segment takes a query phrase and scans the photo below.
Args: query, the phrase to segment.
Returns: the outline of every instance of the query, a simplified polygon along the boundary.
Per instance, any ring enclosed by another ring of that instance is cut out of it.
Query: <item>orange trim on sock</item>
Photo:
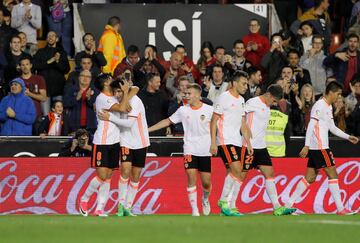
[[[105,183],[110,183],[111,181],[111,179],[107,179],[106,178]]]
[[[132,184],[135,182],[130,181],[129,184],[130,187],[137,190],[139,186],[138,185],[140,184],[136,183],[138,184],[136,185]]]
[[[301,179],[302,180],[300,181],[304,183],[306,187],[310,186],[310,185],[304,177]]]
[[[120,176],[119,181],[119,183],[123,184],[127,184],[129,180],[129,178],[125,179],[124,178]]]

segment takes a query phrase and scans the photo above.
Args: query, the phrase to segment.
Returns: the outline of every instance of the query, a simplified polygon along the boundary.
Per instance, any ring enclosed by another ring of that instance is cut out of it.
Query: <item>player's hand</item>
[[[360,141],[359,140],[357,137],[353,136],[349,136],[349,139],[348,139],[351,143],[356,144]]]
[[[215,156],[216,156],[218,152],[218,148],[216,144],[212,144],[210,148],[210,153]]]
[[[301,150],[299,154],[301,158],[305,158],[307,156],[309,149],[309,147],[305,146],[304,146],[302,150]]]
[[[247,148],[248,155],[251,156],[253,155],[254,151],[251,145],[248,145]]]
[[[71,152],[73,152],[76,148],[78,145],[78,140],[77,139],[73,139],[72,141]]]
[[[124,84],[121,84],[120,82],[120,87],[123,92],[126,93],[124,92],[128,93],[130,87],[129,82],[125,81],[124,80]]]
[[[110,113],[107,111],[103,110],[99,112],[98,113],[98,117],[100,120],[109,121],[110,119]]]

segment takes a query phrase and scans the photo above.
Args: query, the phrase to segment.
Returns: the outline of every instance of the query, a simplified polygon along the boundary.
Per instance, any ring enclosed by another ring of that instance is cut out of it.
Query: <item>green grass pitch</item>
[[[171,243],[175,242],[184,243],[209,243],[213,242],[222,243],[234,242],[239,243],[245,242],[254,243],[270,242],[303,243],[338,242],[343,243],[352,242],[350,243],[360,242],[360,215],[350,216],[324,215],[308,215],[275,217],[271,215],[247,215],[240,217],[229,217],[214,215],[206,217],[192,217],[188,215],[155,215],[132,217],[122,217],[110,216],[106,218],[58,215],[11,215],[7,216],[0,216],[0,243],[23,242],[74,242],[79,243],[102,242],[106,243],[113,242],[139,242],[143,243],[154,242],[158,243],[162,242]]]

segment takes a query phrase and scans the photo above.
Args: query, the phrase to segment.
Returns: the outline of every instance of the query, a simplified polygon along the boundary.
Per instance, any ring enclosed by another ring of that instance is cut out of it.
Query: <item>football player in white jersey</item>
[[[236,71],[230,81],[230,89],[220,95],[218,99],[215,103],[214,112],[211,121],[211,145],[210,150],[211,154],[216,155],[218,150],[227,170],[227,174],[220,199],[218,202],[222,215],[231,216],[239,216],[241,215],[234,205],[231,209],[228,204],[228,197],[231,193],[231,198],[235,201],[238,196],[241,184],[241,166],[245,158],[241,152],[242,140],[245,139],[248,145],[247,148],[249,155],[252,155],[252,148],[249,140],[250,134],[249,129],[246,124],[245,117],[245,102],[242,96],[246,91],[248,87],[248,75],[244,72],[240,71]]]
[[[354,144],[357,144],[359,140],[357,137],[349,135],[340,130],[335,124],[333,118],[333,111],[332,106],[342,93],[342,85],[334,81],[326,85],[325,95],[314,104],[311,111],[311,116],[306,133],[305,145],[300,153],[300,157],[305,158],[308,154],[308,162],[305,177],[298,183],[294,192],[285,206],[289,208],[292,207],[295,202],[312,183],[315,182],[317,175],[320,169],[323,169],[328,177],[328,186],[337,208],[337,214],[342,215],[350,215],[356,213],[346,208],[345,208],[342,200],[338,182],[338,175],[336,170],[334,157],[329,147],[328,131],[339,137],[347,140]]]
[[[246,148],[247,144],[244,140],[242,150],[242,155],[244,152],[247,158],[242,165],[242,175],[241,181],[244,181],[250,169],[259,169],[266,179],[265,184],[266,191],[273,205],[274,211],[274,215],[278,216],[291,214],[296,211],[296,209],[286,208],[279,203],[277,191],[274,179],[274,170],[272,164],[271,158],[267,150],[265,140],[267,127],[270,117],[270,106],[273,104],[278,102],[283,96],[283,91],[280,85],[274,84],[269,86],[265,94],[249,99],[246,103],[246,115],[247,123],[252,135],[250,140],[253,151],[253,156],[247,156]]]
[[[129,100],[132,110],[128,113],[121,113],[119,117],[107,111],[100,111],[98,115],[101,120],[109,121],[118,125],[120,130],[120,144],[121,148],[120,152],[121,168],[121,173],[119,181],[119,202],[117,216],[136,216],[131,211],[134,200],[138,190],[141,171],[144,168],[146,159],[147,148],[150,144],[148,128],[146,120],[144,105],[138,96],[134,96]],[[122,101],[124,93],[121,88],[121,83],[125,83],[125,79],[111,84],[114,92],[114,96],[118,98],[119,102]]]
[[[81,198],[79,208],[80,213],[84,216],[88,216],[88,201],[93,193],[98,190],[97,206],[95,211],[95,215],[102,216],[107,216],[104,212],[104,208],[109,196],[110,186],[110,182],[113,171],[119,167],[120,132],[117,126],[110,122],[98,119],[98,124],[97,129],[94,135],[93,144],[93,152],[91,160],[91,167],[96,168],[96,176],[91,181],[83,196]],[[100,74],[95,81],[95,86],[101,93],[96,97],[95,107],[96,111],[107,110],[117,114],[120,112],[127,112],[131,110],[129,103],[129,99],[138,92],[138,88],[134,88],[128,93],[129,87],[127,83],[121,87],[125,94],[121,103],[113,96],[111,85],[113,79],[110,74]]]
[[[197,203],[197,190],[196,186],[197,174],[199,171],[203,189],[202,202],[202,210],[204,215],[209,215],[211,210],[209,199],[211,188],[211,155],[209,151],[211,138],[210,137],[210,123],[213,110],[212,106],[204,104],[201,100],[201,87],[197,84],[190,84],[185,93],[185,97],[188,101],[188,105],[181,106],[175,113],[168,118],[163,120],[149,128],[149,132],[155,131],[169,126],[181,122],[184,128],[184,166],[186,171],[188,182],[187,193],[188,191],[188,197],[192,210],[192,216],[200,216]]]

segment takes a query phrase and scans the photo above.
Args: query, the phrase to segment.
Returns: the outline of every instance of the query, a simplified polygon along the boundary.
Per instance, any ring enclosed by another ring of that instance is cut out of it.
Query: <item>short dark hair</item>
[[[88,35],[93,37],[93,39],[95,39],[93,34],[89,32],[88,32],[84,34],[82,38],[82,42],[84,43],[86,35],[87,37]]]
[[[311,27],[313,30],[313,24],[312,26],[311,22],[306,20],[307,21],[303,21],[300,25],[299,29],[300,29],[304,26],[307,25]]]
[[[89,132],[85,129],[81,128],[77,130],[76,129],[75,136],[76,139],[82,137],[83,135],[87,135],[85,136],[89,137]]]
[[[127,53],[129,54],[132,53],[130,54],[139,53],[139,48],[135,45],[130,45],[127,49]]]
[[[352,38],[356,38],[359,42],[359,36],[358,35],[354,33],[350,33],[347,37],[348,41],[349,40]]]
[[[253,21],[256,21],[258,25],[260,25],[260,21],[258,19],[254,18],[250,19],[249,23]]]
[[[220,49],[226,50],[224,46],[216,46],[215,48],[215,52]]]
[[[177,44],[179,45],[176,45],[174,51],[176,52],[178,48],[182,48],[185,49],[185,46],[181,44]]]
[[[89,54],[85,53],[85,54],[81,56],[80,60],[87,58],[85,59],[91,59],[92,61],[92,56]]]
[[[331,81],[326,87],[325,94],[329,94],[329,92],[336,92],[343,89],[343,85],[335,81]]]
[[[63,101],[61,100],[56,100],[52,102],[51,108],[54,109],[57,103],[61,103],[63,106]]]
[[[120,18],[116,16],[113,16],[109,18],[107,24],[113,27],[116,25],[121,23],[121,22]]]
[[[119,77],[120,78],[116,78],[110,85],[110,86],[113,90],[115,89],[119,89],[122,87],[120,86],[124,84],[124,79]]]
[[[222,72],[224,72],[223,66],[219,64],[218,65],[217,63],[213,65],[211,70],[213,73],[214,69],[215,68],[221,68]]]
[[[326,0],[314,0],[314,7],[315,9],[319,7],[322,3],[322,2]]]
[[[260,72],[260,69],[254,66],[250,66],[247,70],[247,72],[249,76],[249,77],[254,74],[256,74],[259,70]]]
[[[247,73],[243,71],[237,70],[239,71],[235,71],[232,75],[229,80],[231,83],[240,81],[240,77],[241,79],[242,77],[248,79],[248,73]]]
[[[271,94],[275,99],[279,100],[283,98],[283,90],[281,86],[277,84],[273,84],[271,85],[267,88],[267,92]]]
[[[152,48],[155,53],[157,53],[157,49],[156,46],[150,44],[146,44],[148,45],[145,45],[145,49],[148,47]]]
[[[15,35],[11,37],[10,42],[10,44],[13,40],[14,39],[16,38],[20,40],[21,42],[21,38],[17,35]]]
[[[239,44],[243,44],[244,46],[244,42],[240,39],[236,40],[233,42],[233,47],[234,49],[236,45]]]
[[[200,85],[196,83],[192,83],[188,85],[187,88],[190,89],[190,88],[193,89],[197,90],[199,93],[202,93],[202,89]]]
[[[32,57],[30,56],[24,55],[26,56],[21,57],[19,61],[19,65],[23,60],[29,60],[29,61],[32,65]]]
[[[100,91],[103,91],[104,87],[104,83],[110,78],[112,78],[111,74],[109,73],[102,73],[98,75],[95,80],[94,84],[96,88]]]
[[[357,74],[354,74],[350,82],[353,87],[356,83],[360,83],[360,73],[355,73]]]
[[[312,43],[313,43],[315,39],[321,39],[322,43],[324,42],[324,38],[320,35],[316,34],[317,35],[313,35],[312,39]]]
[[[283,38],[281,34],[282,33],[275,33],[271,36],[270,41],[272,44],[274,37],[280,37],[283,41]]]
[[[147,82],[151,82],[153,79],[153,78],[157,76],[160,77],[160,74],[158,73],[148,73],[148,75],[147,73],[145,77],[146,83],[147,84],[149,83]]]
[[[290,55],[291,54],[296,54],[299,58],[301,56],[298,50],[294,49],[290,49],[287,54],[288,58]]]
[[[281,73],[282,72],[284,68],[288,68],[292,70],[293,73],[294,71],[294,70],[291,66],[287,65],[285,67],[284,65],[281,69]]]

